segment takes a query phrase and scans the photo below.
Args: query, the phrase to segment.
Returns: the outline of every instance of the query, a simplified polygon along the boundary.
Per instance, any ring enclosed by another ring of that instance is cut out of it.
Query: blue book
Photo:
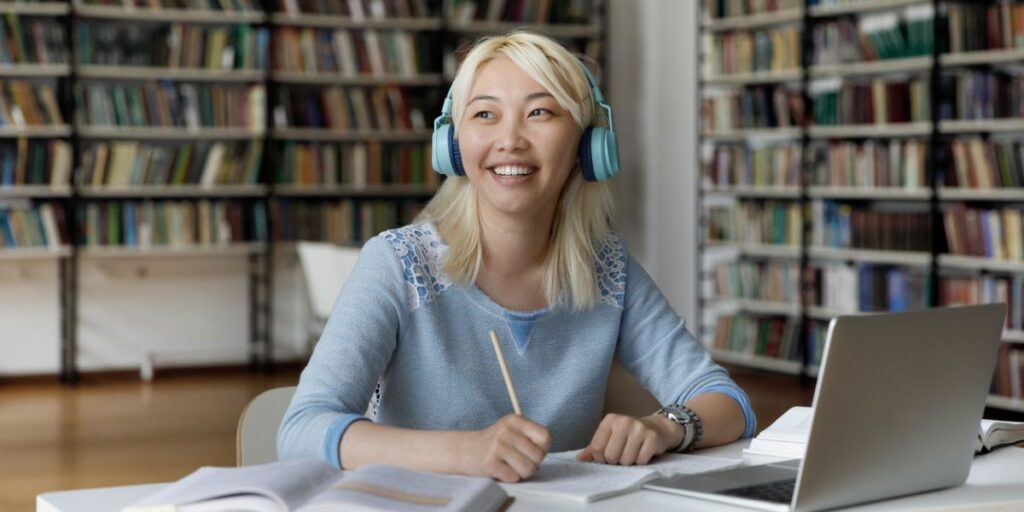
[[[15,247],[16,244],[12,227],[9,219],[7,210],[0,210],[0,230],[4,239],[5,246],[10,247]]]
[[[890,269],[887,276],[888,298],[889,300],[888,309],[893,312],[904,311],[908,309],[909,305],[909,291],[906,270],[900,269]]]
[[[0,162],[0,166],[2,166],[2,181],[3,185],[14,185],[15,164],[16,156],[12,152],[3,153],[2,162]]]
[[[862,265],[857,268],[859,289],[858,292],[858,310],[864,312],[875,310],[873,303],[874,291],[874,268],[870,265]]]

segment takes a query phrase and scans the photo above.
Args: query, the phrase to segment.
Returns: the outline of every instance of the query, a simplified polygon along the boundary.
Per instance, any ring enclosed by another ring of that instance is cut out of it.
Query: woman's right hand
[[[526,479],[535,473],[550,448],[551,436],[546,428],[521,415],[507,415],[486,429],[466,433],[460,454],[463,459],[462,466],[469,475],[487,477],[510,483]]]

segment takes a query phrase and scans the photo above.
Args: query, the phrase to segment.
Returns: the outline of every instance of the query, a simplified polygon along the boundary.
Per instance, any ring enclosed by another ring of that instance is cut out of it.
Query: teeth
[[[533,171],[530,167],[520,166],[498,166],[492,170],[497,174],[503,176],[525,176],[533,173]]]

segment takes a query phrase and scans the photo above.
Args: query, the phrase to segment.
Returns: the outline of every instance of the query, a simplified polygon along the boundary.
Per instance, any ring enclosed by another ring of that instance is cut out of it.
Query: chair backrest
[[[251,400],[243,410],[238,424],[236,436],[236,465],[247,466],[277,461],[276,442],[277,431],[296,389],[295,386],[275,388],[265,391]]]
[[[312,309],[317,318],[324,320],[328,317],[342,287],[354,268],[360,252],[358,248],[343,247],[328,243],[318,242],[298,242],[297,249],[299,258]]]

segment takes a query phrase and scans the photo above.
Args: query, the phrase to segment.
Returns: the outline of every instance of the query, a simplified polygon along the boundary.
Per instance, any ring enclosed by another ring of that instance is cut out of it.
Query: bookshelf
[[[702,107],[698,167],[701,173],[698,212],[701,219],[700,260],[700,335],[717,361],[795,375],[816,377],[828,321],[838,314],[993,301],[1009,301],[1011,310],[988,405],[1024,413],[1021,395],[1024,354],[1020,297],[1024,295],[1024,245],[1020,219],[1024,212],[1024,152],[1019,141],[1024,129],[1020,65],[1024,60],[1024,28],[1015,20],[1024,15],[1024,2],[964,2],[953,0],[802,0],[757,3],[706,1],[702,3],[700,81]],[[722,239],[722,209],[730,209],[765,236],[783,219],[776,210],[750,216],[751,204],[789,201],[806,213],[797,241],[779,248],[760,240]],[[768,284],[775,295],[799,297],[789,303],[762,303],[723,294],[719,267],[745,264],[742,282]],[[785,262],[799,266],[796,275],[757,274]],[[764,351],[787,341],[791,330],[797,331],[794,351]],[[802,38],[796,46],[780,35],[799,30]],[[781,65],[775,54],[780,53],[797,67]],[[770,11],[743,11],[753,5]]]
[[[61,377],[69,383],[77,380],[79,274],[103,262],[237,258],[246,261],[250,360],[256,367],[271,362],[274,259],[294,260],[294,241],[311,240],[357,246],[375,233],[409,222],[437,189],[440,177],[430,169],[431,120],[438,113],[464,44],[477,37],[526,27],[554,36],[598,62],[604,62],[604,0],[481,2],[467,0],[211,1],[186,3],[176,0],[125,3],[106,0],[73,0],[64,2],[0,1],[5,37],[0,37],[0,95],[9,109],[0,113],[0,232],[18,230],[18,245],[0,237],[0,264],[52,260],[58,262],[61,314]],[[8,107],[18,106],[17,120]]]

